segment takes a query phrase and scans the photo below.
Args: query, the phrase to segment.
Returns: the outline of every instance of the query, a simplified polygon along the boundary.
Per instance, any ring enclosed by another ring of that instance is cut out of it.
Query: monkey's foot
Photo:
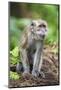
[[[30,74],[29,71],[24,71],[23,74],[23,76],[29,75]]]
[[[23,72],[22,76],[23,76],[24,79],[28,80],[30,76],[30,73],[28,72]]]
[[[45,74],[42,70],[40,73],[39,71],[39,77],[42,76],[40,77],[45,78]]]

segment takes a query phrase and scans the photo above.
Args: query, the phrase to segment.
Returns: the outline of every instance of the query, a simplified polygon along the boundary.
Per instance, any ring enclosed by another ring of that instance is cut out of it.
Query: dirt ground
[[[21,76],[19,80],[15,80],[9,79],[9,86],[10,88],[15,87],[23,87],[28,86],[26,87],[31,86],[46,86],[50,85],[48,86],[53,85],[59,85],[59,63],[58,52],[54,52],[54,48],[57,48],[58,49],[57,45],[51,46],[46,46],[48,45],[44,46],[43,55],[43,61],[42,70],[45,74],[45,78],[40,77],[42,76],[36,78],[31,75],[26,75],[25,77]]]

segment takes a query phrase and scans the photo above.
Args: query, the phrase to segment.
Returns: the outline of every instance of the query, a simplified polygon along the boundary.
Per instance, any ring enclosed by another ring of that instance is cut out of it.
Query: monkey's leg
[[[27,73],[29,73],[30,70],[29,63],[27,55],[27,53],[26,49],[22,49],[22,60],[21,61],[23,65],[24,70],[23,75]]]

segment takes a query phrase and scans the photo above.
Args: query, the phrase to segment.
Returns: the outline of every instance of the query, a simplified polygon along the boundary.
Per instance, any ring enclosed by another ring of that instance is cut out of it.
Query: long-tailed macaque
[[[21,72],[21,68],[23,72],[23,75],[31,73],[32,75],[36,77],[40,75],[38,74],[42,74],[41,69],[42,63],[43,59],[42,61],[42,56],[43,44],[45,36],[47,32],[47,25],[46,21],[42,20],[32,20],[31,24],[29,25],[25,28],[25,32],[23,33],[22,40],[20,45],[21,47],[20,51],[22,56],[21,59],[22,65],[21,63],[17,64],[17,68],[16,66],[17,72]]]

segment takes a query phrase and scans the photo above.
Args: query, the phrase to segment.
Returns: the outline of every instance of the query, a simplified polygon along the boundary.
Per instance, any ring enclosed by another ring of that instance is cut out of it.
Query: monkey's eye
[[[39,27],[43,27],[46,28],[46,25],[42,24],[40,25],[39,26]]]
[[[42,26],[46,28],[46,25],[44,25]]]
[[[35,25],[32,21],[31,26],[35,26]]]

